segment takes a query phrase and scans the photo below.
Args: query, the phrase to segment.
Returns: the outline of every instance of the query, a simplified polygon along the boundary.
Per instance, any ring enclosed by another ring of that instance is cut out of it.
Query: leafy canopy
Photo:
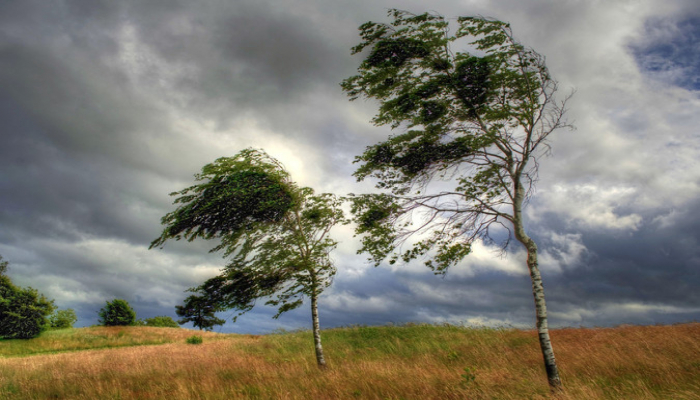
[[[181,195],[174,202],[179,205],[177,210],[166,215],[162,221],[166,226],[161,237],[152,242],[151,247],[162,245],[167,239],[184,237],[190,240],[200,237],[205,239],[218,238],[221,242],[211,251],[223,250],[229,261],[222,274],[191,290],[199,294],[187,299],[184,307],[178,309],[178,315],[203,327],[216,311],[236,308],[241,314],[251,309],[259,298],[270,298],[266,303],[278,307],[277,317],[282,313],[300,307],[304,296],[318,295],[330,282],[335,271],[328,253],[338,244],[328,236],[331,228],[338,223],[346,223],[341,207],[342,199],[332,194],[315,194],[311,188],[297,186],[280,163],[261,150],[247,149],[230,158],[221,158],[203,167],[201,174],[195,176],[202,182],[172,195]]]
[[[491,240],[490,229],[497,224],[510,232],[516,210],[527,196],[537,176],[536,156],[547,150],[545,139],[553,130],[568,125],[562,120],[565,101],[558,103],[553,98],[558,86],[550,76],[543,57],[514,40],[508,23],[477,17],[461,17],[456,20],[457,30],[451,35],[449,22],[442,16],[429,13],[418,15],[398,10],[390,10],[391,24],[368,22],[360,27],[361,43],[352,49],[354,54],[363,52],[366,56],[358,69],[358,74],[343,81],[342,87],[352,100],[362,97],[379,100],[379,111],[372,121],[377,125],[388,125],[402,130],[385,141],[369,147],[354,162],[361,164],[354,174],[359,181],[369,177],[377,180],[377,187],[389,193],[363,195],[354,197],[353,211],[358,223],[357,232],[363,236],[361,252],[368,252],[377,265],[388,256],[392,264],[400,259],[407,262],[432,250],[436,255],[425,263],[438,273],[443,273],[469,253],[474,239]],[[458,42],[466,51],[454,51]],[[406,243],[409,249],[399,250]],[[417,238],[407,243],[410,236]]]
[[[189,241],[199,238],[208,239],[226,237],[228,245],[245,241],[246,232],[267,223],[279,222],[295,203],[293,188],[287,173],[278,162],[263,152],[252,149],[245,149],[235,157],[217,159],[214,163],[205,165],[200,174],[195,175],[196,179],[204,182],[170,194],[179,197],[173,203],[181,205],[173,212],[166,214],[161,221],[166,227],[160,237],[152,242],[150,248],[161,246],[169,239],[179,240],[184,237]],[[215,247],[212,251],[221,250],[225,245]]]
[[[16,286],[6,274],[8,264],[0,255],[0,338],[9,339],[27,339],[35,337],[48,328],[49,324],[47,318],[55,309],[54,303],[36,290],[30,287],[24,288]]]
[[[192,322],[195,327],[206,330],[212,330],[215,325],[223,325],[225,321],[215,316],[217,311],[223,311],[219,306],[217,302],[207,296],[199,295],[192,295],[185,298],[183,305],[176,305],[176,313],[181,319],[177,320],[178,324],[184,324]],[[191,289],[191,291],[197,291],[198,289]]]
[[[108,300],[105,306],[98,312],[99,318],[98,322],[102,325],[107,326],[127,326],[134,325],[136,321],[136,314],[135,312],[127,301],[122,299],[115,299],[110,302]]]
[[[73,309],[62,309],[57,311],[48,318],[51,329],[63,329],[72,328],[77,320],[77,315]]]

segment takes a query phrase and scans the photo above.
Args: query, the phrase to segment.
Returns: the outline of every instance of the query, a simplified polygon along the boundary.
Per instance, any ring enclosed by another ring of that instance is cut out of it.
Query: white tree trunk
[[[531,279],[536,312],[536,325],[538,333],[540,346],[542,352],[549,385],[552,390],[557,391],[561,389],[562,385],[557,366],[548,330],[547,313],[544,290],[541,276],[538,265],[537,254],[537,245],[525,232],[523,224],[522,213],[522,205],[524,198],[524,190],[521,185],[517,185],[513,219],[516,239],[524,245],[527,251],[527,264]]]
[[[323,350],[321,342],[320,327],[318,312],[317,301],[317,297],[316,288],[313,288],[311,296],[311,305],[312,317],[313,333],[315,349],[316,357],[318,366],[322,369],[326,367],[326,362],[323,354]]]

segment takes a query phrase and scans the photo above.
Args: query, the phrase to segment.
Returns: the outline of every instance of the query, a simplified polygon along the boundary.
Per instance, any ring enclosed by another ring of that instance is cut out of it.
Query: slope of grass
[[[211,338],[222,339],[227,336],[208,332],[195,332],[187,329],[123,326],[125,327],[98,327],[51,330],[44,332],[37,338],[29,340],[14,339],[10,340],[0,340],[0,357],[12,357],[82,350],[131,346],[164,344],[184,341],[186,337],[196,334]]]
[[[0,398],[12,399],[49,398],[85,399],[129,399],[133,398],[202,399],[248,398],[253,399],[562,399],[700,399],[700,323],[669,326],[632,326],[604,329],[559,329],[551,332],[565,388],[565,392],[555,397],[549,394],[535,331],[424,325],[397,327],[353,327],[323,331],[329,369],[320,372],[315,364],[311,332],[300,332],[261,336],[206,334],[202,345],[187,345],[184,338],[197,332],[181,329],[159,330],[164,345],[98,349],[0,359]],[[122,336],[146,337],[141,328],[128,328]],[[81,334],[78,328],[59,341]],[[0,354],[6,354],[5,342],[0,342]]]

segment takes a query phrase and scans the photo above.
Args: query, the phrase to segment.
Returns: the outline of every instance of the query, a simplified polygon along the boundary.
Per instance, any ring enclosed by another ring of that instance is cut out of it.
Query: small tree
[[[515,41],[508,23],[476,17],[459,17],[456,35],[450,35],[448,22],[441,16],[428,13],[417,15],[392,9],[389,14],[395,20],[390,24],[367,22],[360,27],[362,42],[352,50],[355,54],[369,47],[369,53],[359,68],[359,74],[345,80],[341,85],[352,99],[362,96],[379,100],[380,106],[373,123],[407,130],[369,148],[355,160],[362,164],[354,174],[360,180],[370,177],[378,179],[377,187],[391,193],[355,197],[353,209],[358,222],[358,233],[364,235],[362,251],[368,252],[377,265],[387,257],[393,263],[400,259],[406,262],[429,253],[434,256],[425,263],[437,273],[444,273],[468,255],[475,240],[491,240],[490,230],[495,227],[503,228],[526,248],[536,312],[536,322],[549,385],[558,389],[561,384],[549,336],[544,291],[537,261],[537,245],[525,232],[523,209],[537,178],[538,157],[548,149],[546,139],[556,129],[567,126],[563,119],[566,101],[555,102],[557,83],[551,78],[543,57]],[[452,43],[469,36],[473,52],[453,52]],[[409,246],[406,242],[409,237],[416,239]],[[507,240],[502,243],[504,251],[508,244]],[[405,242],[407,250],[399,250]]]
[[[277,317],[302,305],[304,297],[308,296],[311,304],[312,323],[317,363],[321,368],[326,365],[322,347],[317,302],[322,290],[329,285],[336,271],[328,254],[338,244],[328,236],[331,228],[338,223],[346,223],[341,207],[342,199],[328,193],[316,195],[311,188],[301,188],[292,182],[287,172],[279,162],[261,150],[245,149],[232,158],[221,158],[205,166],[197,177],[202,183],[173,194],[181,196],[174,201],[182,205],[161,220],[166,226],[161,237],[153,241],[151,247],[162,245],[168,239],[220,238],[222,243],[211,251],[223,249],[230,261],[220,276],[210,280],[196,290],[224,309],[238,309],[241,314],[253,308],[258,298],[270,298],[266,303],[278,307]]]
[[[72,328],[74,323],[77,321],[77,315],[73,309],[66,309],[62,310],[58,310],[53,314],[49,318],[50,327],[53,329],[63,329]]]
[[[107,326],[125,326],[134,325],[136,320],[136,314],[127,301],[122,299],[115,299],[110,302],[108,300],[105,306],[98,313],[100,318],[98,322],[102,325]]]
[[[178,320],[178,324],[184,324],[192,322],[193,326],[203,330],[212,330],[214,326],[224,324],[225,320],[218,318],[215,314],[220,306],[209,297],[204,295],[191,295],[186,298],[183,305],[176,306],[176,314],[182,318]]]
[[[55,308],[53,302],[33,288],[22,288],[13,284],[9,277],[5,275],[8,267],[8,263],[0,255],[0,337],[7,339],[29,339],[37,336],[48,327],[47,316],[51,314]]]

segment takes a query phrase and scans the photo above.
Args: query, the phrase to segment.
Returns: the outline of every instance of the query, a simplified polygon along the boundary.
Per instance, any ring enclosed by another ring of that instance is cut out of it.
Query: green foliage
[[[75,322],[77,322],[77,315],[73,309],[65,309],[61,310],[58,310],[53,314],[49,317],[50,328],[54,329],[63,329],[72,328]]]
[[[148,346],[183,342],[193,332],[183,329],[171,329],[166,332],[162,330],[149,330],[139,329],[135,326],[131,327],[115,327],[94,326],[70,329],[50,329],[44,332],[39,336],[31,340],[0,340],[0,357],[23,357],[32,355],[74,352],[84,350],[105,349],[147,345]],[[202,336],[209,341],[227,340],[236,335],[208,333],[203,333]]]
[[[178,324],[185,324],[191,322],[196,328],[207,330],[212,330],[214,326],[224,324],[225,320],[216,317],[215,313],[220,310],[220,302],[211,297],[192,295],[185,299],[184,304],[176,306],[176,314],[182,318],[178,320]]]
[[[191,336],[186,339],[186,343],[191,344],[201,344],[203,343],[203,339],[202,336],[198,335],[195,335]]]
[[[127,301],[122,299],[115,299],[110,302],[108,301],[105,306],[99,312],[99,324],[106,326],[125,326],[134,325],[136,321],[136,314]]]
[[[155,316],[157,317],[148,318],[141,320],[144,326],[155,327],[162,327],[179,328],[178,323],[173,320],[171,316]]]
[[[202,183],[173,194],[182,196],[174,201],[182,206],[162,219],[166,227],[161,236],[152,243],[151,247],[161,245],[168,239],[220,238],[220,244],[211,251],[222,250],[229,261],[222,274],[191,290],[195,295],[188,298],[177,310],[181,323],[192,322],[204,328],[220,323],[213,313],[226,309],[236,309],[241,314],[251,309],[258,298],[268,298],[266,304],[276,306],[278,311],[275,317],[300,306],[304,296],[317,296],[330,283],[335,271],[328,254],[338,244],[328,236],[331,228],[338,223],[346,223],[341,207],[343,199],[331,194],[315,194],[311,188],[301,188],[292,182],[281,164],[261,150],[245,149],[232,158],[219,158],[215,163],[206,165],[196,177]]]
[[[22,288],[13,284],[9,277],[5,275],[9,263],[0,257],[0,317],[0,338],[7,339],[29,339],[37,336],[48,327],[47,316],[51,314],[55,308],[53,301],[48,299],[32,287]]]
[[[456,20],[458,30],[452,36],[447,19],[439,15],[428,13],[416,15],[404,11],[390,10],[391,24],[368,22],[360,27],[361,43],[352,49],[354,54],[370,49],[356,74],[340,84],[352,100],[362,97],[379,100],[379,109],[373,123],[404,129],[383,142],[370,146],[354,161],[360,164],[354,175],[359,179],[376,178],[378,188],[389,193],[354,196],[353,214],[358,225],[357,233],[363,236],[361,252],[367,252],[376,265],[388,258],[391,264],[401,259],[406,262],[430,252],[434,257],[424,263],[438,273],[443,273],[469,254],[474,239],[490,240],[491,227],[511,229],[517,207],[521,206],[537,176],[537,163],[533,159],[547,149],[546,138],[552,131],[567,125],[563,120],[565,102],[558,103],[553,99],[558,86],[550,76],[542,56],[515,41],[508,23],[476,17],[461,17]],[[474,51],[459,52],[454,48],[464,40],[463,47]]]
[[[178,197],[173,204],[180,204],[176,210],[163,217],[161,223],[166,226],[161,236],[152,242],[150,248],[161,246],[169,239],[179,240],[183,237],[190,241],[199,238],[209,239],[221,237],[227,239],[227,243],[216,247],[212,251],[223,249],[227,245],[246,241],[247,232],[261,226],[280,221],[295,204],[294,187],[288,180],[288,174],[277,161],[261,151],[246,149],[233,158],[218,158],[214,163],[205,165],[200,174],[195,175],[196,179],[204,182],[170,194]]]

